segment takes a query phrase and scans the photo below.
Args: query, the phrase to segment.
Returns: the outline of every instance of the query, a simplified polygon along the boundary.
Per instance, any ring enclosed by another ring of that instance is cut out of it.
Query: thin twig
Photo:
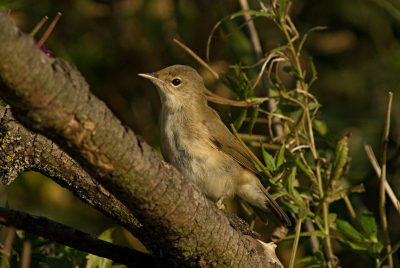
[[[372,165],[376,173],[379,178],[381,177],[381,169],[377,160],[370,145],[369,144],[365,144],[364,147]],[[399,214],[400,214],[400,203],[398,199],[392,189],[388,182],[386,180],[385,187],[386,193],[387,193],[389,197]]]
[[[385,128],[383,138],[383,142],[381,154],[381,175],[380,180],[381,178],[380,189],[380,208],[381,222],[384,235],[384,239],[386,251],[389,255],[388,254],[388,258],[389,268],[393,268],[393,259],[391,253],[390,255],[391,249],[390,238],[388,230],[387,222],[387,218],[385,204],[385,195],[386,173],[386,160],[387,148],[389,140],[390,118],[393,93],[389,92],[386,119]]]
[[[293,244],[290,261],[288,268],[293,268],[295,263],[295,258],[298,245],[301,231],[302,220],[297,221],[296,232],[295,238]]]
[[[194,58],[210,72],[216,79],[220,81],[224,84],[227,85],[229,84],[226,80],[221,77],[203,60],[196,54],[190,49],[185,45],[176,39],[174,39],[174,43],[175,42],[191,55]]]
[[[329,204],[324,195],[323,186],[322,182],[321,169],[320,167],[322,159],[318,158],[316,162],[316,174],[318,182],[319,192],[320,202],[323,202],[323,215],[324,231],[327,236],[325,240],[326,244],[328,259],[330,262],[333,258],[333,255],[331,242],[329,234],[330,231],[329,226],[329,221],[328,217],[329,209]]]
[[[2,256],[2,261],[0,267],[0,268],[4,268],[9,267],[9,261],[11,253],[13,241],[14,241],[15,233],[16,229],[14,226],[10,226],[7,231],[7,233]]]
[[[25,241],[23,245],[23,249],[21,261],[21,268],[29,268],[30,266],[31,261],[32,245],[30,241],[28,240],[26,241]]]
[[[252,43],[253,48],[255,57],[257,62],[264,58],[264,54],[262,50],[261,45],[258,34],[253,21],[250,14],[246,13],[244,16],[247,22],[247,26],[249,31],[250,39]],[[281,136],[284,134],[283,127],[279,124],[272,126],[276,136]],[[269,96],[269,89],[270,85],[267,80],[262,80],[263,87],[265,96]],[[247,0],[239,0],[242,10],[250,10]],[[276,106],[275,99],[271,99],[267,102],[270,112]],[[259,71],[263,76],[266,64],[265,66],[259,67]]]
[[[58,13],[56,17],[51,24],[37,44],[37,47],[40,48],[43,44],[54,28],[59,19],[61,15],[61,13]]]
[[[39,30],[48,19],[48,18],[46,15],[35,27],[30,34],[31,37],[33,37]]]

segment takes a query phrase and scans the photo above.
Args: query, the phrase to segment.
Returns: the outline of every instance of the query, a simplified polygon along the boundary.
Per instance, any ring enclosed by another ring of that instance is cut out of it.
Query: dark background
[[[5,11],[10,7],[13,20],[22,31],[29,33],[44,16],[49,16],[49,20],[35,36],[39,40],[58,11],[63,15],[45,44],[53,56],[62,58],[76,65],[91,86],[92,92],[105,102],[123,122],[158,150],[157,120],[160,109],[160,101],[154,85],[136,74],[143,72],[152,72],[174,64],[186,64],[196,68],[203,77],[208,88],[225,97],[236,97],[220,84],[190,56],[174,42],[174,38],[185,44],[205,60],[207,38],[215,24],[226,15],[241,10],[238,1],[186,0],[146,0],[95,1],[91,0],[35,1],[31,0],[9,1],[0,0],[0,6]],[[394,93],[389,151],[389,158],[394,158],[388,168],[388,179],[396,194],[400,197],[399,162],[396,158],[399,140],[400,90],[400,3],[396,1],[361,0],[357,1],[339,0],[293,1],[290,11],[291,17],[301,35],[314,26],[328,26],[327,30],[314,32],[309,36],[301,56],[302,64],[305,69],[311,56],[314,60],[319,78],[309,90],[323,106],[321,110],[330,132],[335,138],[351,132],[350,154],[352,158],[352,166],[346,183],[365,183],[365,193],[352,195],[351,200],[357,212],[367,209],[379,216],[378,205],[378,181],[364,152],[364,143],[370,143],[379,158],[388,94],[389,90]],[[7,199],[11,208],[56,220],[96,236],[115,224],[50,180],[36,173],[26,173],[9,186],[0,186],[0,205],[4,205]],[[210,64],[218,73],[233,73],[229,66],[240,62],[244,65],[255,64],[251,45],[244,29],[236,29],[244,22],[242,17],[222,24],[216,31],[211,44]],[[266,18],[256,18],[255,23],[265,53],[285,43],[284,36],[273,22]],[[335,249],[342,261],[343,267],[365,267],[374,264],[363,254],[354,253],[335,245]],[[387,204],[392,245],[400,240],[400,219],[392,204]],[[133,246],[141,251],[142,247],[121,228],[116,229],[115,238],[118,243]],[[278,247],[278,252],[283,264],[287,264],[291,249],[291,242]],[[331,208],[343,219],[348,219],[343,202],[338,200]],[[227,123],[232,121],[225,106],[211,104],[220,112]],[[310,254],[306,246],[299,248],[298,257]],[[235,203],[228,203],[228,208],[245,216],[241,209],[236,209]],[[255,227],[266,237],[270,230],[259,225]],[[249,1],[251,7],[258,9],[258,1]],[[254,73],[248,72],[250,79],[255,79]],[[0,230],[1,242],[5,231]]]

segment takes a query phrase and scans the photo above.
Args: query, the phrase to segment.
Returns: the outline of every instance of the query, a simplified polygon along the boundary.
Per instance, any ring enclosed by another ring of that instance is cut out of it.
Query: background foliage
[[[152,72],[174,64],[186,64],[195,67],[204,78],[207,88],[221,96],[233,99],[237,97],[219,83],[200,65],[172,40],[177,39],[192,49],[196,54],[205,59],[207,38],[215,24],[225,16],[241,9],[237,1],[183,0],[58,1],[42,0],[33,2],[28,0],[0,1],[0,7],[12,9],[11,16],[22,31],[29,33],[46,14],[51,19],[60,11],[63,15],[45,45],[55,55],[76,65],[91,86],[91,90],[109,106],[121,120],[149,143],[158,149],[157,121],[160,108],[159,97],[153,85],[136,75],[141,72]],[[399,170],[398,149],[399,137],[400,91],[400,3],[395,1],[364,0],[356,1],[310,0],[291,2],[290,15],[300,34],[304,34],[311,28],[317,26],[328,26],[325,30],[311,33],[307,40],[300,58],[302,66],[307,67],[309,58],[313,58],[319,78],[312,86],[311,92],[322,105],[322,116],[327,123],[330,135],[338,139],[347,133],[352,132],[349,147],[349,154],[352,158],[352,165],[347,178],[352,183],[364,183],[365,193],[351,195],[350,199],[357,213],[367,208],[378,218],[378,195],[379,182],[368,160],[362,144],[368,142],[379,157],[388,91],[394,92],[389,153],[388,180],[396,194],[400,196]],[[74,198],[70,193],[39,174],[27,173],[8,187],[0,186],[0,205],[8,200],[10,208],[48,217],[97,236],[106,229],[115,226],[112,222]],[[219,73],[227,73],[234,77],[234,70],[228,67],[240,62],[245,66],[256,63],[246,31],[236,29],[244,22],[242,17],[224,22],[217,30],[212,41],[210,53],[211,66]],[[255,21],[264,52],[286,43],[284,36],[270,20],[258,17]],[[333,248],[338,254],[344,267],[375,267],[370,259],[363,254],[347,250],[335,243]],[[392,243],[400,240],[399,216],[392,205],[388,203],[388,220]],[[222,105],[210,104],[219,111],[226,123],[233,123],[239,112]],[[116,228],[115,241],[121,244],[130,244],[141,250],[140,245],[120,228]],[[282,243],[278,250],[278,255],[285,266],[289,259],[292,243]],[[344,203],[340,201],[333,204],[331,208],[340,219],[349,220]],[[298,258],[309,254],[306,240],[300,242]],[[266,240],[272,230],[258,224],[256,228]],[[244,217],[246,213],[232,202],[228,208]],[[296,83],[289,75],[282,74],[285,84]],[[248,1],[251,7],[258,8],[258,1]],[[266,130],[256,125],[254,133],[260,133]],[[253,81],[257,74],[248,72],[249,79]],[[36,36],[40,37],[46,31],[44,26]],[[262,89],[256,89],[255,95],[262,96]],[[0,231],[0,241],[4,241],[4,231]]]

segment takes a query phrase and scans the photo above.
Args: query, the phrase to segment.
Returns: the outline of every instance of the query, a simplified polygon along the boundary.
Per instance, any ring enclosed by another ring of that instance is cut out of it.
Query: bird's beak
[[[150,81],[155,82],[159,82],[163,81],[159,79],[156,74],[152,73],[139,73],[141,74],[137,74],[140,76],[150,80]]]

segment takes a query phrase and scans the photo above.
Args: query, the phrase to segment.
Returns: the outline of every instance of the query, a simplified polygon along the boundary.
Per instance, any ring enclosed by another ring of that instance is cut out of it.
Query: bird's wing
[[[202,123],[207,127],[209,135],[209,139],[212,147],[223,152],[232,158],[240,164],[255,173],[260,175],[251,158],[248,153],[240,143],[222,122],[216,113],[217,118],[212,118],[207,120],[203,120]]]

